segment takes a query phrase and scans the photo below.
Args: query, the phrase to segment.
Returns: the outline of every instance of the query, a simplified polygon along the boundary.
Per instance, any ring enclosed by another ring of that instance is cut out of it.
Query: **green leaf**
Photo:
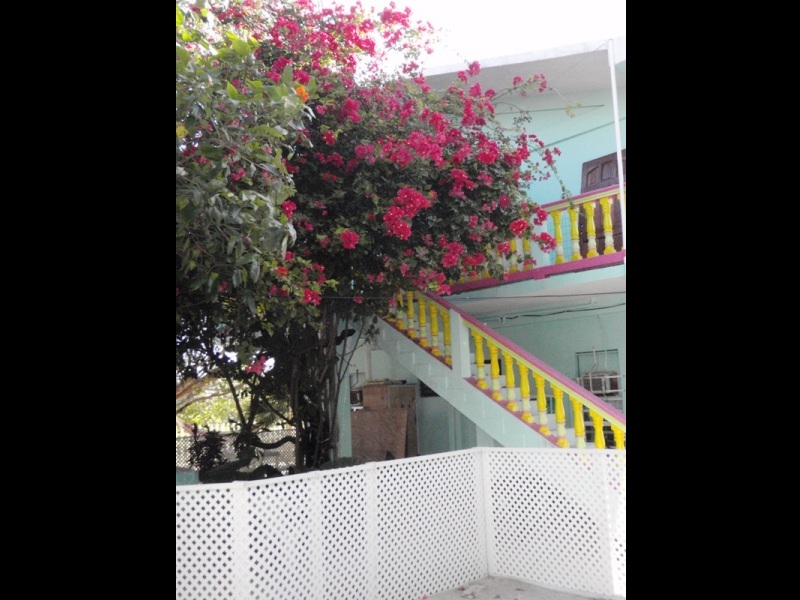
[[[266,125],[260,125],[252,128],[253,133],[261,135],[266,135],[277,138],[283,138],[288,134],[288,130],[282,127],[278,126],[273,127]]]
[[[260,274],[260,267],[258,261],[252,261],[250,268],[250,276],[255,283],[258,279]]]
[[[232,42],[233,48],[236,53],[243,58],[248,56],[251,52],[251,48],[249,44],[231,32],[227,32],[227,36]]]
[[[184,209],[182,213],[183,217],[185,221],[190,221],[194,219],[196,212],[197,206],[193,203],[188,203]]]
[[[176,53],[182,62],[189,62],[191,58],[191,53],[184,48],[180,46],[176,46]]]
[[[227,82],[226,88],[228,95],[231,99],[238,100],[244,100],[247,98],[241,94],[236,90],[235,86],[233,86],[231,82]]]

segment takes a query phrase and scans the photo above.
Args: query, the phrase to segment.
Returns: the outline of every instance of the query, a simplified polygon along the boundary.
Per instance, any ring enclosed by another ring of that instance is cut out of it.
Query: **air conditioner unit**
[[[619,395],[622,388],[620,381],[621,377],[617,371],[594,371],[585,374],[577,379],[577,382],[583,387],[587,389],[597,396]]]

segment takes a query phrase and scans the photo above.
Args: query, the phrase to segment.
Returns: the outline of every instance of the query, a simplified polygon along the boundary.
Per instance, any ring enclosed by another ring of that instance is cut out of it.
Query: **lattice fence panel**
[[[482,494],[477,453],[442,455],[438,458],[421,461],[404,461],[378,464],[377,497],[379,509],[377,528],[378,586],[374,600],[407,600],[421,598],[423,594],[437,593],[487,575],[483,523],[477,516],[482,514]]]
[[[323,520],[320,503],[320,491],[321,483],[319,477],[300,476],[275,479],[249,487],[249,564],[253,598],[268,600],[307,600],[325,597],[320,593],[321,578],[319,574],[324,560],[319,543]]]
[[[612,485],[603,487],[607,494],[611,545],[613,582],[615,595],[627,598],[626,583],[627,576],[626,565],[627,558],[626,529],[626,497],[627,493],[626,474],[627,465],[626,452],[618,453],[605,453],[606,479]]]
[[[247,561],[237,537],[246,533],[238,521],[245,498],[245,490],[241,487],[205,486],[181,486],[176,492],[176,600],[238,599],[246,597],[247,583],[240,577],[242,565]]]
[[[485,469],[491,531],[487,538],[490,573],[532,581],[557,589],[583,591],[590,594],[625,595],[624,589],[626,552],[625,525],[625,451],[547,449],[515,450],[494,449],[485,453]]]
[[[321,565],[324,585],[320,598],[339,598],[353,600],[372,600],[371,592],[375,584],[375,576],[370,568],[374,554],[374,528],[370,525],[374,520],[375,505],[368,502],[369,477],[374,477],[374,471],[364,468],[355,470],[341,470],[327,474],[322,479],[322,512],[324,523],[322,538],[322,553],[325,558]]]

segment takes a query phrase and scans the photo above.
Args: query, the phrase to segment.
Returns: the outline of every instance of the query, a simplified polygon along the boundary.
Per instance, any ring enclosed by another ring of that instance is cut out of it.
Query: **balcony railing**
[[[542,205],[548,215],[547,221],[542,228],[555,239],[555,249],[544,253],[529,236],[508,239],[510,253],[502,254],[505,276],[502,282],[489,276],[487,272],[478,272],[451,285],[454,293],[527,279],[541,279],[557,274],[590,269],[622,263],[625,256],[623,218],[624,207],[622,206],[619,186],[613,186]],[[497,249],[490,249],[491,253],[498,257]]]

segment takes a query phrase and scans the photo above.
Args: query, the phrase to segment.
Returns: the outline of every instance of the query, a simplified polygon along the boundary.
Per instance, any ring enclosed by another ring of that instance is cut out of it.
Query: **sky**
[[[413,20],[431,21],[432,26],[443,29],[443,42],[434,54],[425,61],[426,67],[449,66],[466,61],[478,60],[553,48],[586,42],[600,41],[626,35],[626,0],[490,0],[483,2],[464,0],[394,0],[398,9],[410,7]],[[364,6],[386,7],[391,0],[361,0]],[[349,5],[348,0],[338,0],[338,4]]]

